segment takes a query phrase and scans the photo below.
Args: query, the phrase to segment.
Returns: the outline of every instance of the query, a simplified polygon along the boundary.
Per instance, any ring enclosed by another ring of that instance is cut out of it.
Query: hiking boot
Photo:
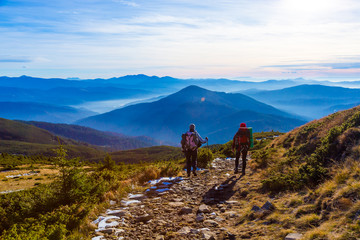
[[[196,176],[197,176],[197,174],[194,170],[193,175]]]
[[[238,173],[238,169],[234,169],[234,174],[237,174]]]
[[[245,175],[245,170],[242,170],[242,175]]]

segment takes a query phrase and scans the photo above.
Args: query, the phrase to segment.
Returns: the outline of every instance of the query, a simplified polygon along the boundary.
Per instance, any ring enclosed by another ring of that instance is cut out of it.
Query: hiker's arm
[[[204,138],[203,140],[199,133],[197,133],[198,139],[199,139],[201,143],[206,143],[207,141],[207,139],[204,140]]]

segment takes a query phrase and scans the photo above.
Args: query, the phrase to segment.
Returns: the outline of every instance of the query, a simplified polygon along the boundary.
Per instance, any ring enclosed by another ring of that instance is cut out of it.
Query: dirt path
[[[248,168],[245,175],[233,174],[234,159],[216,159],[213,163],[214,167],[210,170],[199,171],[197,176],[186,178],[163,179],[162,181],[156,182],[144,193],[136,193],[130,194],[128,199],[123,199],[120,206],[115,206],[95,222],[99,227],[93,239],[169,239],[267,239],[268,229],[263,224],[257,225],[256,221],[244,223],[243,216],[257,211],[253,209],[255,203],[261,206],[270,199],[259,192],[260,182],[257,176]]]

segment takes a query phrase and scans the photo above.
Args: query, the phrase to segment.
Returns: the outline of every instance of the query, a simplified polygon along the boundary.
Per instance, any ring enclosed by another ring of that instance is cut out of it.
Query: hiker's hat
[[[195,124],[190,124],[189,128],[191,129],[189,130],[195,130]]]
[[[241,122],[240,127],[246,127],[246,123],[242,123]]]

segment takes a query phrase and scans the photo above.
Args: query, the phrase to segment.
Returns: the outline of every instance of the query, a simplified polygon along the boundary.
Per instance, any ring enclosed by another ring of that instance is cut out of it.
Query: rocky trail
[[[98,227],[93,236],[92,240],[107,239],[213,239],[268,239],[268,231],[276,231],[277,229],[269,229],[266,222],[259,224],[256,220],[244,223],[243,215],[250,213],[256,215],[273,209],[270,197],[259,192],[260,181],[250,169],[246,169],[246,175],[233,174],[234,159],[215,159],[211,169],[198,171],[198,175],[187,178],[165,178],[150,182],[150,186],[145,192],[129,194],[128,198],[119,201],[93,222]],[[254,201],[260,205],[254,205]]]

